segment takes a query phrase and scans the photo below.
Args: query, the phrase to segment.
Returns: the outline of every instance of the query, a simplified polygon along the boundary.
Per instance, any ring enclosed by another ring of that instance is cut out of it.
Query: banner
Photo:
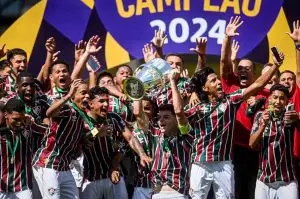
[[[201,37],[208,37],[208,54],[219,55],[221,46],[224,36],[225,28],[229,21],[231,16],[239,15],[245,23],[237,30],[242,34],[236,38],[242,47],[239,55],[243,57],[253,50],[263,39],[269,31],[278,16],[283,0],[199,0],[114,0],[109,1],[97,0],[95,5],[99,15],[105,27],[112,35],[129,53],[135,57],[142,57],[141,51],[141,47],[153,37],[154,30],[162,29],[167,32],[166,52],[189,53],[189,49],[195,46],[196,38]],[[272,1],[272,6],[269,5]]]

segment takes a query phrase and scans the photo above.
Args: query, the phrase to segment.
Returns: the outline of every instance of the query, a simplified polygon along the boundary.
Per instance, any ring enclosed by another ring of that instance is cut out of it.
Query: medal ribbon
[[[19,137],[20,136],[16,135],[16,140],[14,146],[13,144],[13,148],[12,149],[12,144],[8,139],[7,142],[8,147],[10,154],[10,159],[11,163],[14,157],[19,144]]]

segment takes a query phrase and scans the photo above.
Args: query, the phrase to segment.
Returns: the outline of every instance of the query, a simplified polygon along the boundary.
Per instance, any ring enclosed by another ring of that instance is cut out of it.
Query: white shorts
[[[215,199],[234,198],[234,177],[233,164],[229,161],[221,161],[219,162],[206,162],[196,163],[192,164],[190,178],[190,194],[193,199],[206,199],[211,186],[212,184],[214,191],[215,195]]]
[[[82,153],[77,159],[72,161],[70,165],[71,171],[72,174],[76,183],[76,185],[79,189],[82,186],[83,182],[83,168],[84,170],[83,163],[84,156]]]
[[[298,186],[296,182],[294,181],[293,181],[289,183],[274,183],[266,184],[258,180],[256,182],[255,194],[255,198],[258,199],[283,199],[297,199],[299,198],[298,193]]]
[[[94,199],[100,198],[109,199],[113,198],[113,185],[110,180],[110,179],[105,178],[107,179],[104,179],[93,181],[92,182],[87,180],[85,180],[82,186],[82,191],[80,195],[80,198],[83,199],[87,199],[96,198]]]
[[[70,170],[66,171],[57,171],[53,169],[38,167],[33,167],[33,173],[38,184],[40,191],[42,195],[43,199],[57,199],[61,198],[68,199],[77,199],[79,198],[78,193],[78,189],[75,182]]]
[[[32,194],[31,190],[27,189],[29,190],[26,190],[18,192],[13,192],[15,193],[11,192],[11,193],[0,192],[0,199],[32,199]]]
[[[158,193],[156,193],[152,195],[152,199],[188,199],[189,197],[178,192],[174,190],[175,191],[162,191]]]
[[[150,188],[139,187],[135,187],[134,190],[133,196],[132,199],[151,199],[152,191],[152,189]]]

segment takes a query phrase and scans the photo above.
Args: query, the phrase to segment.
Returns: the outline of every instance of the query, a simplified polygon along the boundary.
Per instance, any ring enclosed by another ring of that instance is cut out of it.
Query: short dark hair
[[[104,87],[101,87],[98,86],[91,88],[89,92],[90,98],[90,100],[92,100],[96,98],[96,96],[104,95],[108,95],[109,94],[108,90]]]
[[[205,68],[195,73],[191,79],[190,83],[191,89],[192,92],[196,92],[199,95],[200,99],[200,100],[207,101],[208,101],[208,97],[206,93],[206,92],[203,91],[202,88],[205,84],[209,75],[215,73],[213,69],[209,67],[205,67]]]
[[[275,91],[277,90],[283,92],[286,97],[289,97],[289,92],[288,88],[280,84],[276,84],[274,85],[270,88],[270,92],[271,94]]]
[[[184,63],[184,59],[183,58],[180,54],[174,53],[170,53],[165,56],[165,60],[167,60],[168,57],[173,56],[179,57],[181,59],[182,63]]]
[[[172,104],[162,104],[158,107],[158,111],[169,111],[174,115],[175,115],[174,108]]]
[[[100,73],[97,78],[96,83],[98,85],[100,81],[103,77],[107,76],[111,78],[112,78],[112,81],[114,79],[113,75],[110,73],[106,71],[104,71]]]
[[[68,71],[70,72],[69,64],[62,60],[58,60],[54,62],[53,62],[48,69],[48,73],[51,74],[52,74],[54,66],[60,64],[65,65]]]
[[[23,49],[17,48],[16,48],[9,50],[7,53],[7,60],[9,61],[16,55],[22,55],[26,57],[27,59],[27,54]]]
[[[22,78],[28,77],[33,79],[34,81],[34,77],[31,73],[27,72],[21,72],[17,77],[17,81],[16,82],[17,84],[21,83]]]
[[[285,70],[280,73],[280,78],[281,76],[281,75],[285,73],[289,73],[292,74],[293,78],[293,80],[296,80],[296,76],[295,73],[290,70]]]
[[[7,60],[1,60],[0,63],[0,71],[3,71],[5,68],[10,66],[9,61]]]
[[[121,65],[116,67],[116,74],[118,72],[120,68],[125,67],[129,68],[131,71],[132,74],[133,72],[133,71],[131,67],[127,64],[123,64]]]
[[[25,111],[25,107],[24,103],[20,100],[16,98],[11,98],[13,99],[9,99],[5,105],[3,109],[5,111],[3,112],[11,113],[15,111],[15,112],[24,113]]]

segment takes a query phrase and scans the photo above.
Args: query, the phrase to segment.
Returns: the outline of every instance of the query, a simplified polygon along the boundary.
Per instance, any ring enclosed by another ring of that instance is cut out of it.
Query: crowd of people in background
[[[206,62],[206,48],[208,40],[204,37],[196,39],[196,46],[190,50],[196,54],[198,59],[194,73],[185,68],[183,58],[177,53],[164,55],[163,50],[166,34],[161,30],[155,31],[153,41],[142,48],[145,64],[156,58],[164,59],[172,68],[163,87],[152,89],[140,100],[132,100],[124,93],[124,81],[133,75],[133,69],[128,65],[120,65],[114,74],[104,71],[94,71],[88,60],[97,53],[101,53],[100,38],[94,35],[87,41],[81,41],[75,45],[74,65],[64,62],[56,45],[55,38],[51,37],[45,43],[47,54],[45,61],[37,77],[28,72],[32,66],[28,65],[27,53],[18,47],[6,51],[4,44],[0,52],[0,198],[7,199],[59,199],[79,198],[86,199],[125,199],[129,198],[140,199],[184,198],[203,199],[207,198],[268,199],[299,199],[300,149],[300,28],[299,20],[294,22],[292,32],[287,34],[295,42],[296,59],[296,73],[289,70],[280,71],[280,66],[284,64],[284,54],[277,48],[273,48],[273,62],[264,64],[260,74],[256,75],[256,71],[260,70],[253,61],[247,58],[238,59],[239,43],[232,39],[242,33],[237,30],[244,24],[240,17],[232,17],[227,25],[221,50],[220,65],[216,67],[219,71],[214,71]],[[84,71],[88,71],[88,79],[83,79]]]

